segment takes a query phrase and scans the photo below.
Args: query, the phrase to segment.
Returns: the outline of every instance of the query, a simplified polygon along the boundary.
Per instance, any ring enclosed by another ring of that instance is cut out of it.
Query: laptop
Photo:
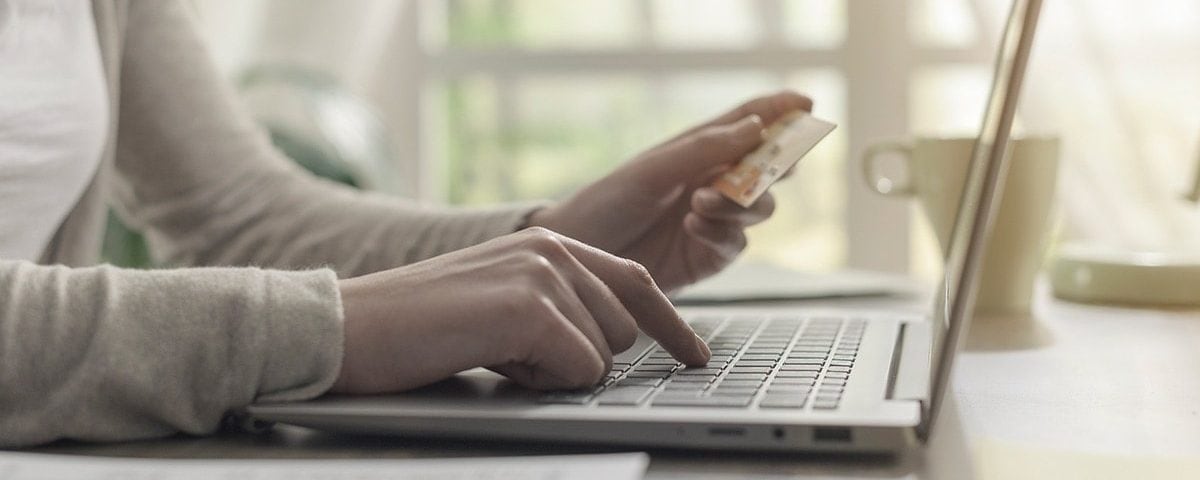
[[[496,374],[478,368],[431,386],[400,394],[377,396],[328,396],[305,402],[251,405],[247,412],[255,419],[335,431],[390,435],[585,443],[647,447],[779,451],[894,452],[928,438],[943,403],[955,357],[971,317],[981,261],[1005,176],[1009,135],[1040,8],[1041,0],[1015,0],[999,49],[992,90],[974,151],[947,258],[944,279],[928,316],[872,311],[790,309],[693,308],[681,311],[698,333],[708,341],[714,356],[705,368],[685,368],[647,337],[640,338],[632,349],[615,356],[614,367],[601,386],[582,391],[542,392],[524,389]]]

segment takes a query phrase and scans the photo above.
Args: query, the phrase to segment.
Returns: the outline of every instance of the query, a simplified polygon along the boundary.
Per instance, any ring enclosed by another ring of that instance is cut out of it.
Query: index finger
[[[727,125],[752,115],[757,115],[762,119],[764,126],[769,126],[785,115],[797,110],[811,111],[813,107],[813,101],[808,97],[797,92],[789,90],[783,90],[775,93],[758,97],[745,102],[737,107],[718,116],[709,121],[685,131],[675,138],[680,138],[705,128],[714,126]]]
[[[632,261],[614,256],[604,251],[569,238],[564,237],[562,243],[582,264],[603,281],[625,306],[637,322],[642,331],[655,340],[678,360],[690,366],[704,366],[712,355],[708,346],[680,316],[678,312],[659,288],[644,267]]]

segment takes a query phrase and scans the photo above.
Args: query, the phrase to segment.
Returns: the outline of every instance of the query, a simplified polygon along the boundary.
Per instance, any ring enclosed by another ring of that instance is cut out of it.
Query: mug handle
[[[900,154],[905,161],[906,167],[911,170],[910,162],[913,148],[912,142],[907,140],[891,140],[873,144],[864,151],[861,162],[863,178],[869,189],[881,195],[892,196],[910,196],[916,193],[912,184],[894,185],[890,188],[885,190],[879,187],[880,180],[892,180],[877,173],[877,159],[884,154]]]

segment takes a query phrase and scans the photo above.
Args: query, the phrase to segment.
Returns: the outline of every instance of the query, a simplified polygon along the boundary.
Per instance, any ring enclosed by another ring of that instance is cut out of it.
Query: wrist
[[[357,370],[354,366],[361,346],[357,344],[358,332],[361,322],[361,316],[360,311],[361,305],[353,279],[338,280],[337,287],[341,298],[343,325],[343,357],[338,375],[330,391],[336,393],[347,393],[352,391],[355,383],[352,377],[353,373]]]

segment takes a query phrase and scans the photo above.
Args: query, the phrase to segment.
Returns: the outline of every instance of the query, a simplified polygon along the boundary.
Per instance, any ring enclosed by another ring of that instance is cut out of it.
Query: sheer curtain
[[[1020,118],[1026,130],[1060,132],[1065,140],[1059,192],[1064,212],[1064,239],[1123,248],[1200,251],[1200,208],[1181,199],[1190,188],[1200,154],[1200,4],[1192,0],[1063,0],[1047,2]]]

